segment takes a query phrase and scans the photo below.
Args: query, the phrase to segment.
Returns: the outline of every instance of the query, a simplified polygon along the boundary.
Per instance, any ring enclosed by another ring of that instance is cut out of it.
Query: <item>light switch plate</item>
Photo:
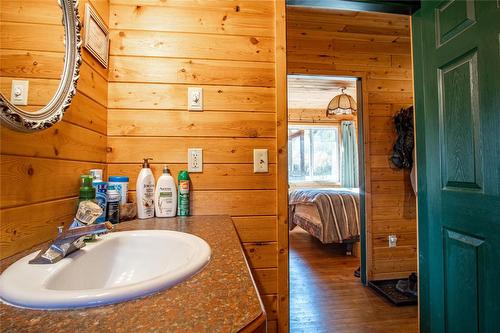
[[[11,87],[11,103],[15,105],[28,105],[28,101],[29,81],[27,80],[12,80]]]
[[[203,170],[203,153],[202,148],[189,148],[188,151],[188,172],[202,172]]]
[[[388,247],[391,248],[396,247],[397,245],[397,236],[393,234],[388,236]]]
[[[255,173],[267,173],[268,171],[268,149],[254,149],[253,152],[254,172]]]
[[[188,87],[188,110],[193,111],[202,111],[203,109],[203,91],[201,87]]]

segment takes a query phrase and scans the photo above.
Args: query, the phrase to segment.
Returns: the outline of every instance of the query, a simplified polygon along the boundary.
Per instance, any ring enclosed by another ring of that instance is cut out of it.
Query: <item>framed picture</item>
[[[106,69],[108,66],[109,44],[109,30],[99,16],[90,5],[89,3],[86,4],[84,26],[85,30],[84,41],[84,46]]]

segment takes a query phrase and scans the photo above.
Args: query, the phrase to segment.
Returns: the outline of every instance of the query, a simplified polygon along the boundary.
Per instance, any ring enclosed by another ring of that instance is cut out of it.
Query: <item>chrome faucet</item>
[[[110,222],[104,222],[106,223],[95,224],[72,228],[62,232],[62,227],[59,227],[59,234],[53,242],[40,251],[38,255],[33,259],[29,261],[29,264],[52,264],[57,262],[68,255],[82,248],[87,244],[83,241],[86,236],[106,233],[114,227]]]
[[[80,249],[85,246],[84,238],[88,236],[106,233],[114,227],[110,222],[97,224],[93,224],[97,218],[101,215],[103,211],[99,205],[91,201],[82,201],[79,205],[75,218],[70,226],[65,232],[62,226],[58,227],[59,233],[56,239],[50,244],[40,251],[38,255],[33,259],[29,261],[29,264],[50,264],[55,263],[70,254]]]

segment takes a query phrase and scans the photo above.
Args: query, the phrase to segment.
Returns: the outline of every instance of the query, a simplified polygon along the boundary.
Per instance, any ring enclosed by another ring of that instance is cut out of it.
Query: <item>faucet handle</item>
[[[58,231],[58,235],[62,234],[63,230],[64,230],[64,226],[59,226],[57,227]]]

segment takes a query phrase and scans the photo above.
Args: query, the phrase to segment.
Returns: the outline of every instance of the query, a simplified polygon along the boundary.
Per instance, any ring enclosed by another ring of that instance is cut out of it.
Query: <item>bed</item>
[[[316,189],[295,189],[290,192],[289,197],[289,227],[292,231],[297,225],[325,244],[334,243],[344,243],[351,244],[359,240],[360,231],[359,216],[359,194],[357,189],[332,188],[324,189]]]

